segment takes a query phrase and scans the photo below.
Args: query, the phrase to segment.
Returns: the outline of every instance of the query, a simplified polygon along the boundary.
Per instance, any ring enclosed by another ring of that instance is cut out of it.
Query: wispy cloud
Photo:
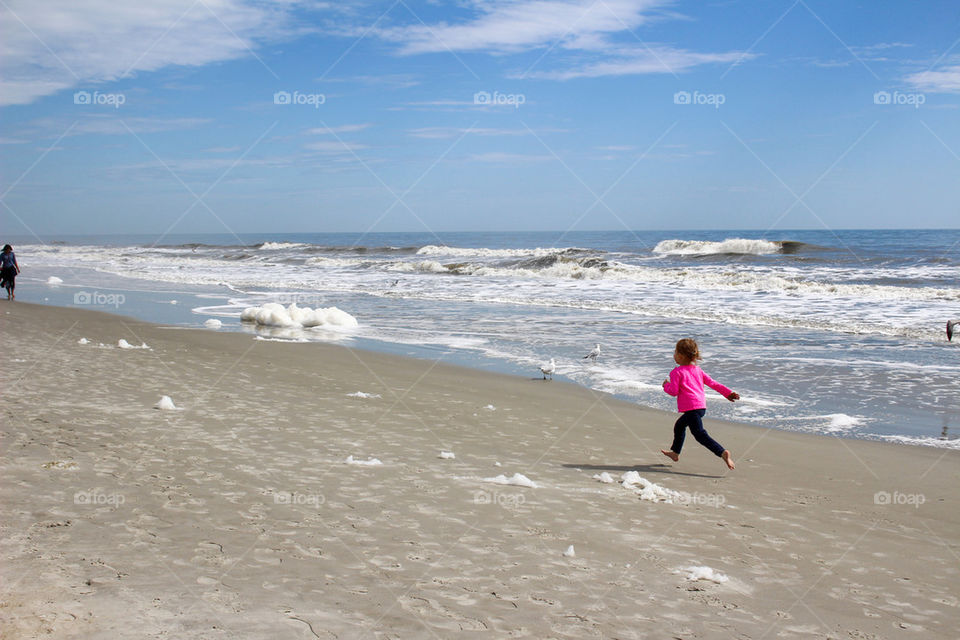
[[[349,124],[331,127],[320,127],[307,130],[307,134],[322,135],[328,135],[354,132],[363,130],[368,128],[372,125],[369,123],[363,123],[361,124]]]
[[[488,152],[472,155],[467,158],[468,161],[500,164],[524,164],[554,160],[553,156],[545,154],[538,155],[534,154],[520,154],[504,152]]]
[[[71,130],[70,135],[91,134],[114,135],[129,135],[131,131],[137,134],[154,133],[189,129],[213,122],[209,119],[199,118],[150,118],[146,117],[120,118],[103,116],[105,117],[93,117],[81,121]]]
[[[663,0],[509,0],[472,4],[472,15],[460,23],[413,24],[408,26],[381,28],[376,33],[383,39],[398,44],[397,54],[406,56],[418,54],[446,52],[477,52],[498,55],[543,50],[546,58],[553,49],[564,51],[566,68],[517,72],[511,77],[566,80],[575,78],[657,73],[679,73],[703,64],[728,64],[748,60],[755,56],[743,52],[701,53],[665,45],[646,45],[634,30],[668,15],[661,9],[670,3]]]
[[[605,60],[577,65],[567,69],[547,71],[539,71],[525,74],[525,77],[547,79],[564,80],[610,76],[662,73],[681,73],[697,66],[708,64],[730,64],[752,59],[755,55],[738,52],[716,53],[701,53],[661,46],[654,47],[641,47],[618,51]]]
[[[519,136],[530,135],[531,131],[528,129],[505,129],[485,128],[429,127],[407,130],[407,135],[418,138],[427,139],[444,139],[453,138],[465,134],[484,136]]]
[[[337,141],[317,141],[304,144],[302,148],[323,153],[335,153],[339,154],[346,153],[356,150],[369,148],[365,145],[352,143],[345,143]]]
[[[0,51],[0,105],[27,104],[41,97],[84,84],[107,82],[131,76],[137,72],[157,70],[171,65],[196,66],[254,55],[254,50],[259,42],[290,36],[294,29],[288,15],[297,2],[264,3],[247,0],[152,0],[148,2],[116,2],[112,0],[5,0],[0,6],[0,31],[3,35]]]
[[[960,93],[960,65],[944,67],[936,71],[926,71],[910,74],[905,78],[906,82],[918,90],[933,93]]]
[[[416,23],[409,26],[385,28],[376,31],[381,38],[400,44],[399,53],[405,55],[451,51],[471,51],[493,53],[513,53],[550,45],[559,42],[564,48],[581,49],[602,49],[605,45],[605,36],[637,27],[650,19],[649,12],[668,3],[663,0],[607,0],[602,2],[594,0],[502,0],[493,2],[473,2],[473,17],[458,24],[442,22],[431,25]]]

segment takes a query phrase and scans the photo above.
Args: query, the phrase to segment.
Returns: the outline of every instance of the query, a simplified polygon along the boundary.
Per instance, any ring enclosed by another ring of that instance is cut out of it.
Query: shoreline
[[[444,637],[455,631],[493,632],[510,637],[711,637],[718,627],[749,639],[782,635],[893,637],[907,629],[948,639],[960,618],[959,510],[960,451],[783,431],[709,419],[705,425],[738,461],[735,472],[689,438],[679,464],[672,464],[657,451],[669,444],[675,414],[646,408],[571,383],[542,381],[333,345],[259,341],[246,334],[162,326],[100,312],[21,303],[0,307],[0,343],[6,356],[0,409],[5,414],[0,523],[6,558],[0,616],[4,636],[126,637],[358,637],[364,635]],[[615,480],[634,471],[675,500],[651,502],[631,486],[592,478],[605,472]],[[524,474],[536,487],[497,484],[489,479]],[[153,409],[162,394],[171,396],[179,411]],[[150,349],[120,349],[120,338]],[[381,465],[348,464],[377,458]]]
[[[467,349],[458,352],[458,348],[447,345],[434,347],[362,336],[356,337],[345,333],[343,337],[354,341],[356,345],[348,347],[371,353],[432,361],[437,360],[454,360],[450,365],[488,373],[526,378],[520,372],[522,368],[516,363],[486,355],[472,353]],[[851,432],[847,431],[788,429],[779,424],[774,427],[727,418],[713,418],[718,421],[764,429],[772,428],[780,432],[815,435],[852,441],[881,442],[891,444],[948,449],[960,451],[960,439],[940,436]],[[202,327],[203,314],[194,314],[196,322],[167,322],[144,319],[141,314],[132,313],[125,315],[116,310],[86,309],[45,298],[43,302],[33,301],[26,303],[68,310],[84,310],[131,319],[137,322],[186,330],[211,331]],[[592,388],[568,378],[565,383],[651,410],[671,414],[675,412],[646,404],[632,398],[629,394]],[[220,331],[248,336],[262,335],[265,340],[272,340],[278,337],[268,335],[272,328],[278,335],[288,330],[261,326],[259,332],[252,324],[248,327],[225,321]],[[186,296],[207,296],[215,294],[199,292],[131,289],[136,293],[145,296],[150,293]],[[708,400],[714,409],[724,405],[719,396],[708,394]],[[346,346],[327,340],[312,340],[308,338],[302,344],[320,344]],[[42,279],[35,279],[38,288],[46,285]],[[535,373],[536,367],[530,366],[530,373]],[[79,285],[69,285],[70,291]],[[154,302],[159,307],[167,306]]]

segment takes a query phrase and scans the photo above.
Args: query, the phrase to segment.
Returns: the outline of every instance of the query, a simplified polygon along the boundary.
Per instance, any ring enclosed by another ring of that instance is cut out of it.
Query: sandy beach
[[[0,306],[2,366],[2,590],[0,632],[3,638],[438,638],[471,636],[545,638],[955,638],[960,621],[960,452],[801,434],[708,420],[707,429],[735,454],[735,472],[690,439],[678,464],[658,453],[670,443],[674,414],[647,409],[569,383],[503,375],[323,344],[293,344],[253,339],[250,335],[154,325],[91,311],[17,303]],[[154,408],[167,395],[177,409]]]

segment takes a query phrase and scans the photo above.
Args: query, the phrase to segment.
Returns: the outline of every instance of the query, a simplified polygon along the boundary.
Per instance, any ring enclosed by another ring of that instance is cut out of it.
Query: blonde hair
[[[684,357],[692,364],[701,359],[701,357],[697,343],[691,338],[685,338],[678,341],[675,348],[677,353]]]

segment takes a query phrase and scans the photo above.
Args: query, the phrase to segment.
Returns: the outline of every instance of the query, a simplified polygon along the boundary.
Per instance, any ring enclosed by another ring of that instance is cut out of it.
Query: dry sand
[[[256,341],[248,335],[168,328],[86,311],[5,302],[0,309],[2,364],[2,638],[383,638],[514,637],[547,638],[956,638],[960,620],[960,508],[960,452],[813,436],[708,420],[709,431],[736,454],[734,472],[690,439],[678,465],[657,452],[669,444],[674,415],[640,407],[566,383],[506,376],[327,345]],[[591,477],[604,471],[617,478],[630,469],[672,491],[690,492],[686,503],[648,502],[618,483],[604,484]],[[531,478],[537,488],[492,484],[483,478],[518,473]],[[729,578],[726,582],[687,579],[689,566],[709,567]],[[346,465],[347,457],[382,460],[380,466]],[[180,410],[152,408],[166,394]],[[151,349],[117,348],[120,338]]]

